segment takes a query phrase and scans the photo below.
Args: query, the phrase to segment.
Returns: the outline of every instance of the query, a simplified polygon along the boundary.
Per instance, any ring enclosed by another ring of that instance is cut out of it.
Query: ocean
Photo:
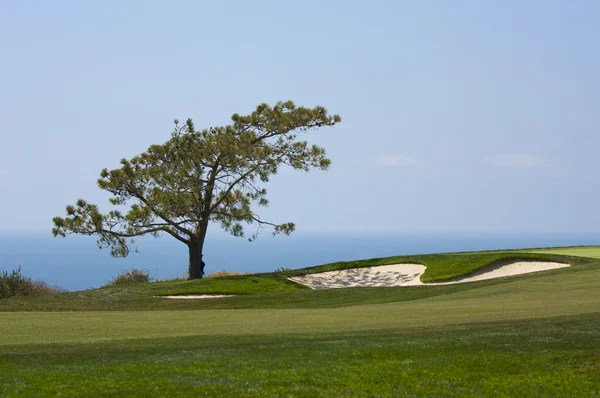
[[[294,269],[338,261],[345,261],[397,255],[503,249],[600,244],[600,234],[562,234],[558,233],[534,234],[328,234],[295,233],[290,236],[273,237],[266,233],[253,242],[221,234],[209,235],[204,248],[204,256],[207,274],[224,269],[230,272],[266,272],[275,270],[281,267]],[[139,238],[138,243],[139,253],[132,253],[128,258],[112,258],[108,250],[98,250],[93,237],[71,236],[64,238],[53,238],[50,234],[32,233],[0,233],[0,271],[10,271],[20,266],[23,274],[72,291],[98,287],[102,286],[120,272],[135,267],[149,270],[155,278],[164,279],[186,276],[187,267],[187,246],[167,236],[160,238]]]

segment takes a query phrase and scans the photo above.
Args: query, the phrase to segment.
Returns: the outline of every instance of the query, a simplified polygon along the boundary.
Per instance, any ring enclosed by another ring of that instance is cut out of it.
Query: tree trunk
[[[189,251],[189,258],[188,279],[198,279],[202,278],[204,274],[203,257],[202,251],[203,249],[204,239],[192,238],[188,245]]]

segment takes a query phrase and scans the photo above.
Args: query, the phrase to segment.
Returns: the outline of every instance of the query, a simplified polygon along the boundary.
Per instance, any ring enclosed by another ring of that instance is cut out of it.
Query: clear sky
[[[275,222],[295,221],[300,232],[600,232],[600,135],[598,129],[600,114],[600,1],[347,1],[103,1],[99,2],[3,0],[0,8],[0,231],[50,231],[53,216],[64,214],[64,206],[81,197],[108,210],[108,196],[95,186],[101,169],[118,167],[121,157],[131,157],[169,138],[173,119],[193,118],[198,128],[230,123],[230,114],[251,112],[258,103],[290,99],[303,106],[322,105],[344,117],[340,126],[308,133],[305,138],[326,148],[333,162],[329,172],[281,172],[267,186],[272,205],[261,214]]]

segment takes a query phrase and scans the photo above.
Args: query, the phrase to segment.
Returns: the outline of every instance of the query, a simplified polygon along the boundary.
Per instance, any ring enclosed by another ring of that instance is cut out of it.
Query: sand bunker
[[[157,296],[159,297],[173,299],[209,299],[218,298],[231,297],[235,297],[235,295],[176,295],[174,296]]]
[[[550,262],[537,262],[522,261],[486,267],[465,277],[455,279],[447,282],[433,283],[424,283],[420,281],[420,276],[424,273],[426,268],[424,265],[411,263],[349,269],[337,271],[333,271],[287,278],[290,280],[307,286],[313,289],[322,289],[356,287],[385,287],[435,285],[442,285],[469,282],[529,273],[568,267],[569,264]]]

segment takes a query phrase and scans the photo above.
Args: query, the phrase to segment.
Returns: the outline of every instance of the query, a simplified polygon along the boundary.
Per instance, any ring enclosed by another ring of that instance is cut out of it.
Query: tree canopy
[[[66,217],[54,217],[53,235],[64,237],[71,234],[96,235],[99,248],[111,248],[111,255],[124,257],[129,254],[134,237],[150,234],[156,237],[166,234],[189,246],[189,278],[199,278],[203,276],[202,255],[204,241],[209,223],[214,222],[235,236],[246,237],[246,226],[257,225],[257,230],[249,236],[250,241],[256,238],[259,230],[270,226],[275,234],[289,234],[296,228],[292,222],[278,223],[262,219],[256,209],[268,205],[267,192],[263,185],[283,166],[306,171],[312,168],[326,170],[331,163],[323,148],[298,139],[299,134],[322,127],[335,125],[341,121],[340,115],[330,115],[321,105],[313,108],[297,107],[292,101],[276,103],[273,107],[261,103],[252,114],[242,116],[234,113],[231,125],[197,130],[191,118],[181,125],[177,119],[170,139],[163,144],[150,146],[146,151],[130,159],[122,159],[120,168],[102,170],[98,184],[100,188],[111,193],[110,203],[117,208],[103,214],[95,204],[91,204],[82,199],[66,207]]]

